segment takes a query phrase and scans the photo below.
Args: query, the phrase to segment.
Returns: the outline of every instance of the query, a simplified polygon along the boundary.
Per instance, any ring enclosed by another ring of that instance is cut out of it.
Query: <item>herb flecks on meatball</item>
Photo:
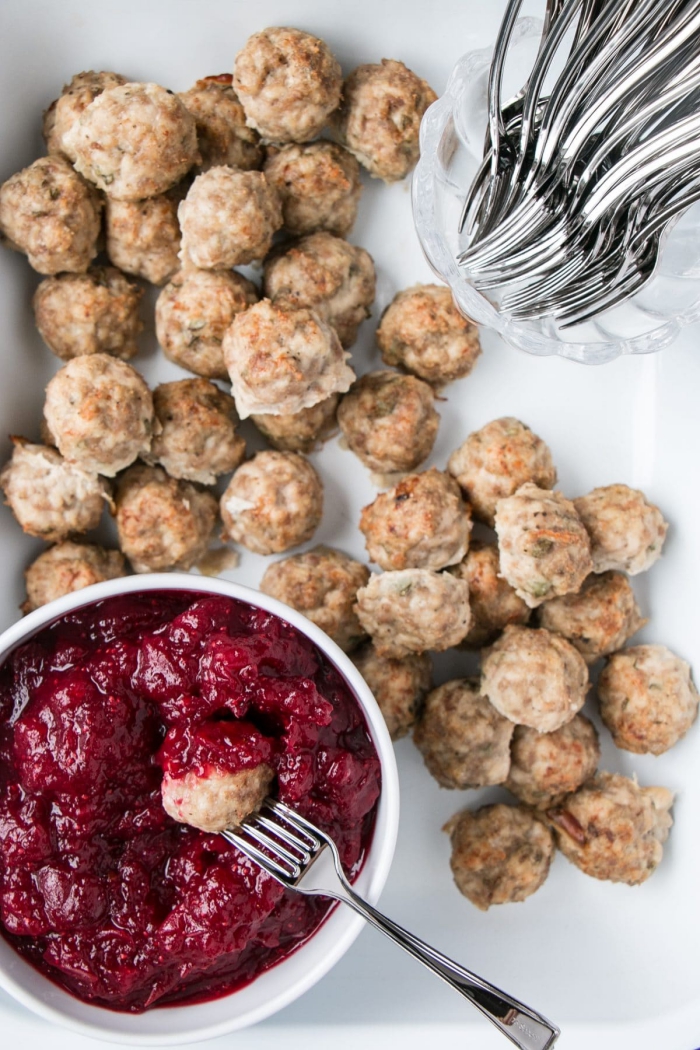
[[[510,625],[486,653],[483,660],[481,691],[499,712],[516,724],[529,726],[542,733],[552,732],[569,722],[584,704],[589,683],[587,666],[578,651],[566,640],[545,630]]]
[[[336,416],[340,397],[335,393],[319,402],[298,412],[274,414],[270,413],[262,414],[253,413],[250,417],[256,426],[274,448],[281,451],[292,451],[306,453],[313,451],[317,446],[331,437],[338,430]]]
[[[585,580],[579,592],[548,601],[539,607],[537,618],[540,626],[560,634],[573,644],[589,664],[601,657],[620,649],[631,636],[648,622],[642,616],[628,578],[619,572],[609,571],[599,575],[592,574]]]
[[[258,134],[246,124],[245,112],[232,86],[233,77],[230,73],[206,77],[196,82],[192,88],[179,94],[179,98],[195,118],[201,170],[207,170],[213,166],[224,165],[243,170],[253,170],[261,167],[263,156]]]
[[[362,188],[359,165],[356,159],[340,145],[322,140],[306,145],[292,144],[280,149],[268,148],[264,171],[268,180],[277,189],[282,202],[284,226],[291,235],[302,236],[323,230],[339,236],[347,235],[355,222]]]
[[[594,572],[601,573],[608,570],[619,570],[634,575],[647,570],[661,555],[668,527],[659,508],[649,502],[642,492],[621,484],[615,484],[596,489],[573,502],[590,536]]]
[[[690,666],[663,645],[640,645],[614,653],[608,660],[599,680],[597,689],[602,720],[610,731],[617,746],[632,753],[660,755],[675,745],[688,731],[697,718],[699,696],[691,677]]]
[[[467,809],[455,815],[443,828],[451,837],[452,851],[450,863],[456,886],[475,906],[484,911],[493,905],[523,901],[538,889],[546,879],[554,853],[554,843],[552,833],[539,818],[525,807],[498,804],[485,806],[473,811]]]
[[[265,141],[276,143],[309,141],[317,137],[340,102],[342,82],[342,73],[339,64],[323,40],[297,29],[285,27],[270,27],[251,36],[235,59],[233,85],[246,113],[247,123],[258,131]]]
[[[365,250],[327,232],[318,232],[303,238],[278,254],[273,254],[265,264],[264,281],[265,295],[272,300],[293,307],[305,307],[313,310],[335,329],[344,348],[352,346],[356,339],[359,326],[370,314],[370,307],[374,300],[376,280],[372,258]]]
[[[82,114],[94,99],[106,89],[127,83],[127,77],[108,71],[86,71],[73,76],[70,82],[65,85],[59,98],[53,101],[44,114],[43,125],[43,133],[49,155],[60,154],[67,156],[69,160],[74,161],[75,157],[72,151],[67,150],[63,141],[63,136],[80,118]]]
[[[448,462],[447,470],[458,482],[472,505],[475,517],[493,527],[497,502],[512,495],[525,483],[531,482],[543,489],[552,489],[556,482],[557,476],[548,446],[524,424],[512,417],[504,417],[495,420],[469,435],[462,445],[452,453]]]
[[[381,656],[377,653],[375,646],[369,643],[352,655],[353,662],[362,675],[374,696],[385,720],[392,740],[397,740],[405,736],[414,724],[426,694],[431,687],[432,665],[429,655],[422,653],[410,653],[400,658]]]
[[[323,630],[347,653],[355,648],[367,637],[354,612],[357,590],[368,582],[370,573],[367,567],[344,553],[324,546],[318,546],[309,551],[290,556],[269,566],[262,577],[259,590],[274,597],[302,613]]]
[[[498,537],[501,573],[527,605],[534,608],[551,599],[578,591],[592,569],[589,537],[572,502],[559,493],[541,489],[532,483],[526,483],[512,496],[500,500],[496,507],[495,526]]]
[[[118,550],[108,550],[92,544],[63,541],[44,551],[24,572],[27,598],[21,607],[23,613],[28,613],[60,597],[94,584],[127,575],[127,567],[123,556]]]
[[[511,745],[510,773],[504,785],[525,804],[541,808],[558,804],[570,793],[575,791],[595,774],[600,757],[599,735],[592,723],[583,715],[578,714],[569,722],[554,732],[542,733],[526,726],[516,726]]]
[[[429,85],[399,61],[383,58],[380,64],[367,64],[357,67],[344,82],[342,103],[334,118],[334,127],[338,138],[369,172],[372,176],[391,182],[404,178],[416,164],[419,156],[419,129],[424,112],[438,97]]]
[[[635,781],[620,775],[601,772],[572,795],[568,796],[561,806],[548,811],[547,815],[554,830],[559,850],[585,874],[598,879],[637,885],[648,879],[663,858],[663,844],[667,838],[673,821],[670,812],[673,801],[673,793],[664,787],[640,787]]]
[[[498,549],[496,545],[471,540],[468,552],[461,562],[451,567],[449,572],[468,582],[472,624],[468,633],[461,645],[466,648],[478,649],[493,642],[508,625],[526,625],[532,611],[500,574]]]
[[[429,693],[414,732],[414,742],[423,755],[426,767],[442,787],[460,789],[484,787],[503,783],[508,775],[510,763],[510,743],[514,728],[513,723],[501,715],[480,692],[479,681],[475,679],[459,679],[447,682]]]

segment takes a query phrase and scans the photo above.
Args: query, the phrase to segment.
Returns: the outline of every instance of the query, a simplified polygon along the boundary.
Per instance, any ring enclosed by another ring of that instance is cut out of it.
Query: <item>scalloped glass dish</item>
[[[477,323],[496,330],[510,345],[539,356],[557,355],[588,364],[602,364],[624,354],[644,354],[658,351],[671,344],[684,326],[700,319],[700,203],[688,209],[668,234],[653,278],[633,297],[587,322],[563,330],[552,318],[526,322],[515,321],[500,309],[497,296],[480,293],[457,267],[456,256],[466,245],[466,235],[458,233],[458,222],[464,198],[482,158],[487,119],[487,83],[491,49],[468,52],[456,64],[441,98],[428,109],[421,126],[421,159],[414,175],[412,191],[415,226],[427,260],[439,278],[449,285],[461,310]],[[525,17],[517,24],[507,62],[503,96],[506,100],[520,88],[531,69],[541,32],[540,20]]]

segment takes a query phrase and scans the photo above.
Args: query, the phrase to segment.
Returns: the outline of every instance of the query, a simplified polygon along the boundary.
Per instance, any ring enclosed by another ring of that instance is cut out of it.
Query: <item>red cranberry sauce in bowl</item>
[[[160,780],[241,771],[265,763],[275,772],[271,792],[334,836],[347,870],[357,875],[370,844],[381,783],[380,762],[360,707],[338,670],[307,637],[273,613],[218,594],[154,590],[120,595],[78,608],[47,626],[11,652],[0,669],[0,932],[40,972],[85,1002],[136,1013],[150,1006],[202,1002],[243,987],[306,941],[327,915],[331,903],[286,891],[220,837],[171,820],[162,805]]]

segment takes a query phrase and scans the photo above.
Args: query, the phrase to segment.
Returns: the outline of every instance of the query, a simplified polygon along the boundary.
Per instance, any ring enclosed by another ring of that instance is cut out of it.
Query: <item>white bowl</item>
[[[364,920],[348,908],[338,907],[307,942],[244,988],[226,996],[200,1004],[155,1008],[140,1014],[120,1013],[85,1003],[59,988],[26,962],[4,939],[0,938],[0,986],[22,1004],[47,1019],[91,1037],[119,1043],[146,1046],[176,1045],[219,1036],[258,1022],[295,1000],[327,973],[348,949],[364,926]],[[115,595],[153,590],[203,592],[226,596],[269,611],[290,623],[315,644],[341,673],[363,712],[381,763],[382,785],[372,842],[354,887],[371,903],[376,903],[388,875],[396,841],[399,811],[399,787],[393,748],[383,717],[371,692],[351,661],[325,633],[297,612],[273,598],[225,580],[181,574],[149,574],[100,583],[51,602],[6,630],[0,637],[0,664],[16,646],[65,613]]]

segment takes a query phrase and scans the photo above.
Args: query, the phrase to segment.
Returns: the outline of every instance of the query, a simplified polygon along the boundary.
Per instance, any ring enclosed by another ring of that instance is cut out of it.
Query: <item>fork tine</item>
[[[231,844],[235,846],[270,875],[287,886],[292,883],[298,878],[299,870],[291,871],[268,856],[251,843],[247,841],[240,835],[231,831],[225,830],[219,833]]]
[[[306,854],[309,848],[307,844],[289,831],[289,829],[277,821],[273,821],[259,813],[255,819],[256,825],[260,825],[287,844],[301,853]]]
[[[244,826],[246,834],[254,839],[261,845],[265,847],[269,850],[277,857],[281,857],[291,865],[300,871],[301,867],[308,863],[309,857],[308,853],[304,853],[301,857],[296,856],[283,847],[280,843],[259,828],[259,817],[258,820],[247,822]]]
[[[318,849],[323,841],[319,836],[321,833],[319,829],[300,815],[292,810],[283,803],[276,800],[267,799],[265,804],[267,809],[291,826],[296,831],[300,834],[306,836],[313,848]]]

